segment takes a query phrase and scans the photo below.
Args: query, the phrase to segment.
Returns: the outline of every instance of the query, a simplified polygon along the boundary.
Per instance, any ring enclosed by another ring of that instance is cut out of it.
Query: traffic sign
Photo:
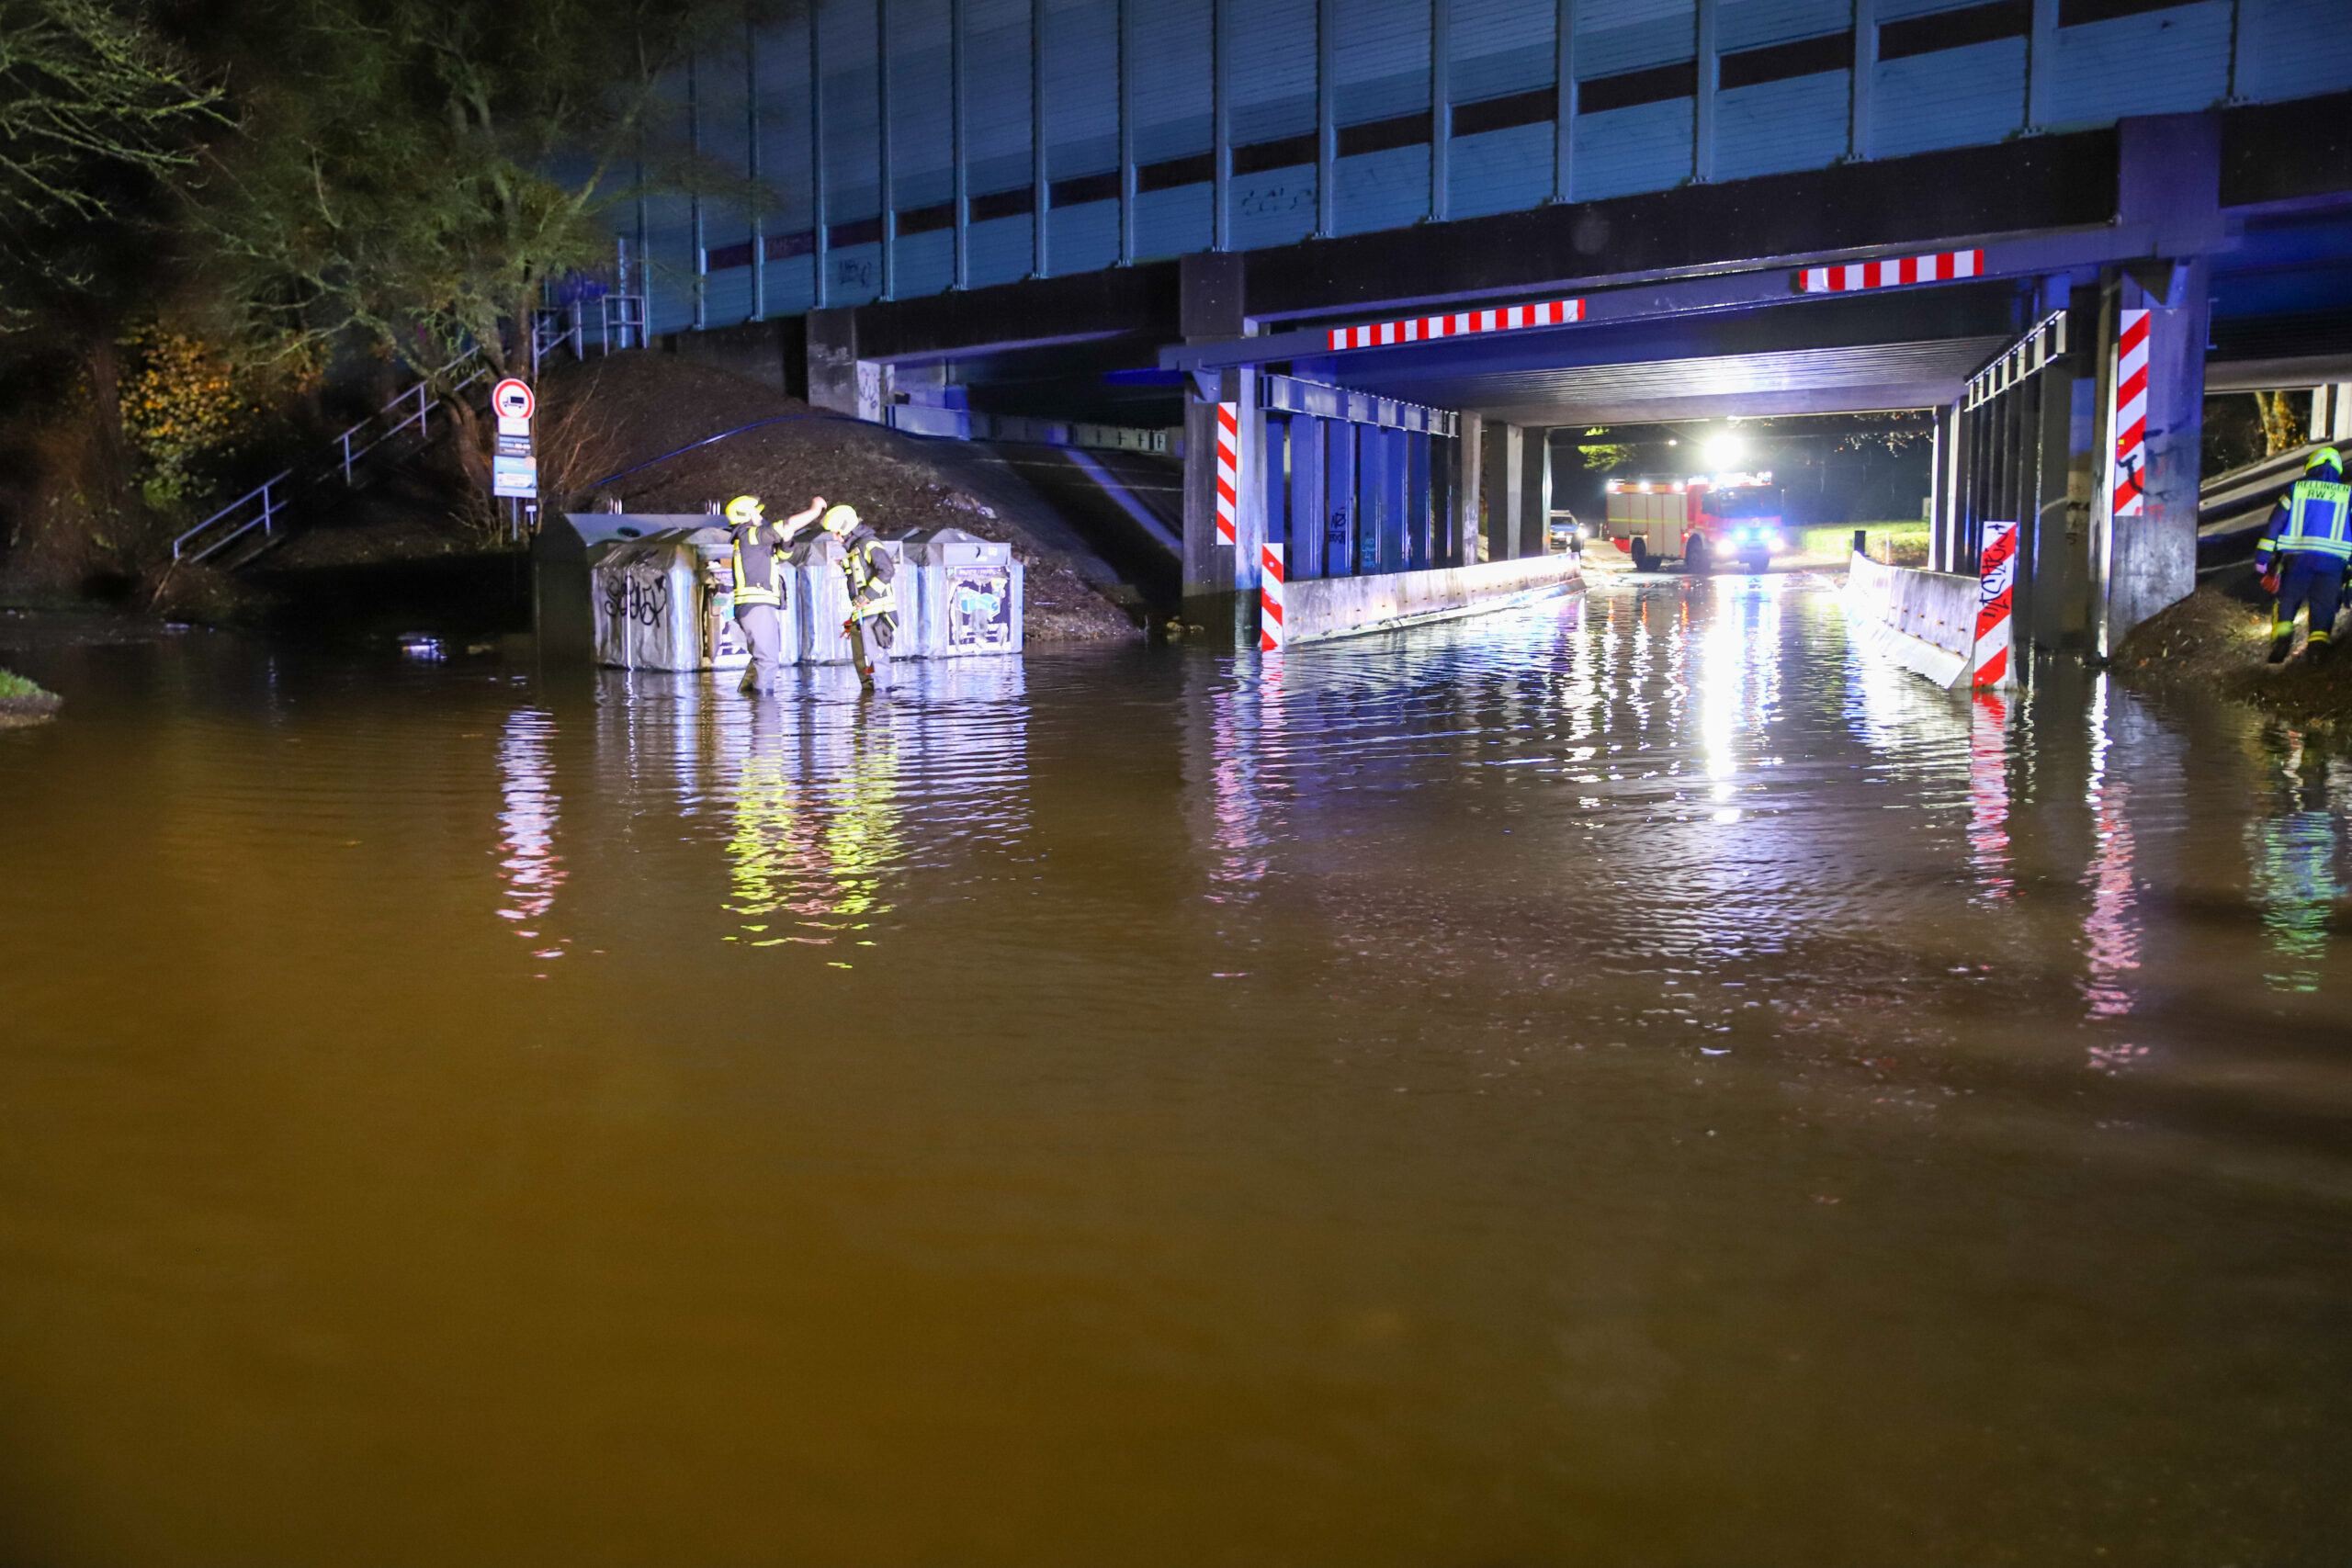
[[[529,421],[535,415],[536,402],[534,393],[528,384],[518,378],[507,378],[495,384],[492,396],[492,407],[501,421],[513,420]]]
[[[535,498],[537,494],[536,457],[498,456],[492,458],[494,495]]]

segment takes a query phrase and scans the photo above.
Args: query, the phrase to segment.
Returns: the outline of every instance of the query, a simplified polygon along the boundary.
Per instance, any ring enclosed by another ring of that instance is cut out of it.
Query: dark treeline
[[[653,188],[701,187],[747,204],[752,198],[687,156],[663,84],[706,31],[746,25],[741,0],[0,0],[0,572],[36,585],[150,572],[175,533],[356,410],[421,377],[446,393],[453,360],[506,374],[526,365],[529,312],[548,281],[610,265],[606,209]],[[464,400],[450,399],[460,430],[458,498],[486,490],[488,440]]]

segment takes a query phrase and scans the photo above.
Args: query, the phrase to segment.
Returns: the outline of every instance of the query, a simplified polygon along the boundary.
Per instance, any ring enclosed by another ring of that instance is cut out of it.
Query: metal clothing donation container
[[[699,526],[660,529],[593,546],[589,560],[595,660],[602,664],[619,668],[674,671],[738,669],[748,663],[749,651],[733,615],[730,547],[723,528]],[[792,572],[777,574],[786,602],[780,608],[786,663],[798,658],[797,588]]]
[[[945,527],[910,531],[900,537],[912,581],[900,594],[903,619],[911,622],[909,652],[933,658],[1020,652],[1023,645],[1023,567],[1013,558],[1010,545],[987,541],[958,528]]]
[[[850,604],[842,545],[830,534],[820,530],[793,551],[791,558],[803,608],[800,616],[802,659],[810,664],[851,663],[852,652],[845,627]],[[891,584],[898,605],[899,628],[892,648],[887,650],[868,642],[868,661],[912,656],[909,642],[908,564],[900,543],[885,539],[881,548],[894,559],[896,570]]]

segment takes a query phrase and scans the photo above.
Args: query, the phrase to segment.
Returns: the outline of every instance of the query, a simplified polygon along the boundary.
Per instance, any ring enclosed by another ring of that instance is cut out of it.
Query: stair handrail
[[[289,468],[264,481],[259,487],[234,500],[175,539],[172,551],[175,561],[186,559],[198,564],[259,525],[266,533],[274,533],[274,517],[287,507],[286,499],[273,494],[275,488],[289,479],[294,470]],[[189,542],[258,497],[262,506],[258,514],[193,554],[188,553]]]
[[[429,414],[442,400],[428,395],[431,378],[421,378],[372,414],[345,430],[337,437],[344,479],[347,487],[355,485],[353,468],[359,460],[413,424],[419,428],[421,435],[429,440]],[[418,407],[355,451],[352,439],[413,400]],[[444,378],[481,354],[479,348],[469,348],[444,366],[436,375]],[[487,366],[477,365],[471,373],[455,384],[452,390],[461,390],[489,373]]]

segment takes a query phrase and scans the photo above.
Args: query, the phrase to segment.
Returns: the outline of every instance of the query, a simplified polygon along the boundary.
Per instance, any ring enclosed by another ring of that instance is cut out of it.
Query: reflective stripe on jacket
[[[774,525],[764,523],[738,527],[731,533],[734,604],[739,607],[750,604],[781,605],[782,595],[777,560],[784,539]]]
[[[2267,571],[2275,555],[2305,553],[2352,560],[2352,487],[2334,479],[2306,479],[2296,482],[2276,504],[2267,533],[2256,547],[2257,567]],[[2319,471],[2331,474],[2335,470],[2324,468]]]

